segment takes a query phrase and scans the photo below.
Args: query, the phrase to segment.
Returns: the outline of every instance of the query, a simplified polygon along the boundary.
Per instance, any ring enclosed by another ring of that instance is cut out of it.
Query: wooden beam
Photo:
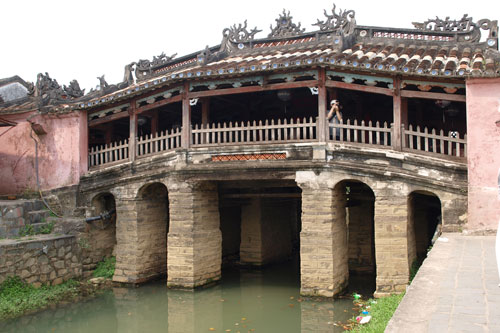
[[[318,86],[318,80],[304,80],[306,81],[290,82],[270,84],[263,86],[251,86],[213,90],[195,92],[191,92],[188,94],[189,98],[197,98],[215,96],[236,94],[256,92],[275,90],[288,89],[307,87],[313,87]]]
[[[437,100],[445,100],[461,102],[466,102],[466,96],[464,95],[458,95],[442,93],[427,92],[421,91],[417,91],[401,90],[401,97],[412,98],[432,99]]]
[[[326,127],[327,105],[327,92],[325,84],[326,77],[325,68],[320,68],[318,71],[318,130],[318,138],[319,142],[326,142]]]
[[[173,103],[182,101],[182,95],[178,95],[173,97],[155,102],[151,104],[150,104],[137,108],[137,113],[140,114],[140,113],[166,105]]]
[[[393,96],[393,90],[387,88],[368,86],[351,83],[347,83],[338,81],[326,80],[325,85],[327,87],[344,89],[360,91],[364,92],[380,94],[389,96]]]
[[[119,119],[124,118],[129,116],[129,112],[127,111],[123,111],[118,113],[117,113],[107,116],[104,117],[91,120],[88,123],[89,127],[91,126],[95,126],[101,124],[102,124],[113,121]]]

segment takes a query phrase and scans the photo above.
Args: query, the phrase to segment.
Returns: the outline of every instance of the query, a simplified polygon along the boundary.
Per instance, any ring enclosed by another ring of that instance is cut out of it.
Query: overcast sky
[[[293,0],[283,1],[258,0],[248,1],[224,0],[159,1],[145,0],[134,1],[88,0],[79,1],[67,0],[4,0],[0,8],[1,47],[0,54],[0,78],[10,77],[17,74],[27,81],[35,81],[38,72],[47,72],[61,84],[67,84],[73,79],[77,79],[81,87],[88,90],[98,84],[96,77],[104,74],[108,83],[117,83],[123,80],[123,69],[126,64],[142,59],[151,59],[164,51],[168,56],[176,53],[180,56],[204,49],[205,45],[214,46],[221,42],[223,29],[247,19],[249,28],[257,27],[262,30],[255,38],[265,38],[283,9],[289,9],[295,23],[300,23],[308,31],[318,30],[316,26],[311,26],[319,19],[324,20],[323,10],[331,11],[333,2],[320,0],[297,1]],[[413,1],[396,1],[390,0],[368,1],[336,0],[337,8],[355,10],[357,25],[366,25],[411,28],[414,21],[421,22],[433,17],[459,19],[466,13],[476,21],[485,18],[500,20],[500,1],[482,1],[476,6],[474,1],[425,0]]]

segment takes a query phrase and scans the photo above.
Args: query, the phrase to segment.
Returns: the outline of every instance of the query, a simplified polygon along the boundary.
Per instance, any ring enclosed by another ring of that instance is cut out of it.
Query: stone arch
[[[441,230],[442,220],[442,205],[440,197],[434,193],[427,190],[414,190],[408,194],[407,198],[408,214],[408,226],[407,230],[408,246],[408,261],[411,266],[416,261],[421,262],[426,256],[429,246],[431,246],[434,235]]]
[[[371,187],[361,180],[349,178],[341,180],[335,185],[334,190],[343,203],[345,208],[343,214],[344,220],[346,225],[348,250],[347,252],[349,273],[356,275],[362,274],[372,276],[371,282],[369,288],[369,292],[373,292],[375,288],[376,263],[375,250],[375,225],[374,221],[375,201],[375,194]],[[365,282],[364,285],[368,286]]]
[[[166,186],[160,182],[154,182],[152,183],[147,183],[140,187],[135,198],[136,205],[137,219],[138,253],[142,254],[138,261],[138,270],[143,279],[148,279],[153,277],[166,275],[167,269],[167,235],[169,227],[169,212],[168,191]]]
[[[83,256],[90,260],[88,264],[92,270],[96,263],[107,257],[115,256],[116,236],[116,205],[115,196],[109,192],[102,192],[92,197],[90,201],[90,208],[87,212],[87,222],[85,226],[85,233],[80,238],[80,244],[83,251]]]

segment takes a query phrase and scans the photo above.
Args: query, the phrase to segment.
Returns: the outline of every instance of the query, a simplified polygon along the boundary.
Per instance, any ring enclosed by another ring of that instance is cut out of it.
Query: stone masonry
[[[82,274],[82,265],[80,259],[80,250],[74,236],[65,236],[41,235],[32,237],[35,239],[25,240],[0,240],[0,284],[9,277],[14,276],[19,276],[22,280],[35,286],[40,286],[43,284],[56,285],[72,278],[79,278]]]
[[[195,182],[172,179],[168,183],[170,214],[170,224],[168,236],[168,268],[167,283],[168,287],[193,288],[221,279],[222,246],[222,238],[219,226],[219,211],[217,185],[212,182]]]
[[[379,195],[375,203],[375,234],[376,252],[377,274],[376,282],[377,286],[376,296],[378,297],[400,292],[404,292],[408,283],[411,263],[409,261],[408,252],[408,248],[414,246],[414,244],[409,244],[407,236],[408,232],[407,217],[407,198],[398,195],[387,189],[386,196]],[[381,195],[382,190],[378,191]]]
[[[116,251],[116,268],[113,281],[132,283],[140,283],[165,274],[166,270],[166,238],[168,222],[167,193],[165,185],[158,183],[142,187],[137,193],[135,188],[120,189],[116,198],[117,221],[116,226],[116,236],[117,240]]]
[[[345,194],[333,185],[333,177],[327,172],[317,175],[313,172],[297,172],[297,182],[302,190],[302,210],[301,253],[301,295],[332,297],[339,293],[347,286],[348,278],[348,262],[347,229],[345,221]]]

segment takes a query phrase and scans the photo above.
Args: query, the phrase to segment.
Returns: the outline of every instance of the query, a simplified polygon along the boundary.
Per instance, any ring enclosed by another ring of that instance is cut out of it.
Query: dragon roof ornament
[[[356,25],[355,14],[355,10],[343,10],[339,8],[338,15],[335,11],[336,9],[336,4],[333,4],[332,15],[327,14],[327,10],[324,10],[324,14],[327,19],[325,21],[321,21],[317,18],[317,23],[313,24],[319,27],[321,31],[336,31],[341,32],[347,36],[353,32]]]
[[[424,31],[450,32],[471,33],[471,36],[465,41],[474,42],[478,42],[481,37],[480,29],[485,30],[489,30],[489,38],[498,38],[498,24],[496,20],[483,19],[478,21],[477,23],[473,22],[473,18],[468,16],[468,14],[464,14],[460,20],[451,20],[447,16],[444,20],[437,17],[434,19],[429,19],[422,23],[416,22],[412,22],[415,28]]]
[[[174,54],[170,56],[166,56],[164,52],[163,52],[158,56],[153,56],[153,60],[151,61],[146,59],[142,59],[135,63],[137,66],[137,70],[149,72],[152,69],[158,67],[167,63],[171,61],[176,57],[177,53]]]
[[[278,16],[280,17],[276,19],[277,24],[276,27],[270,26],[271,32],[267,37],[289,37],[298,36],[304,33],[305,28],[301,28],[301,22],[297,25],[292,22],[293,17],[291,16],[289,10],[287,14],[284,8],[283,13]]]
[[[235,24],[232,26],[223,30],[223,37],[234,43],[248,42],[254,39],[255,34],[262,31],[257,29],[256,27],[250,31],[247,30],[247,20],[245,20],[243,26],[241,23],[237,25]]]

